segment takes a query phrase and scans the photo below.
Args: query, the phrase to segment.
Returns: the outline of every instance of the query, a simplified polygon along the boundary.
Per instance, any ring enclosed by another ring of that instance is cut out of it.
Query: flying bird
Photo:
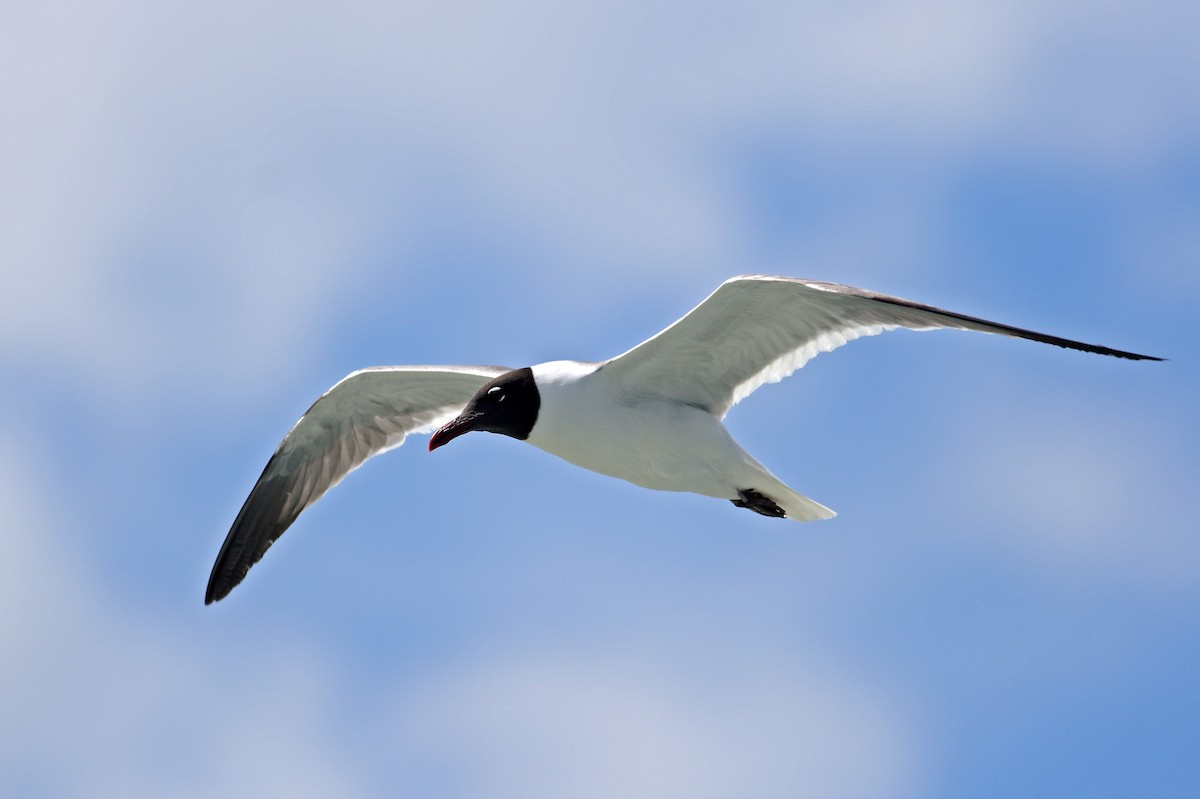
[[[735,442],[722,421],[731,407],[763,384],[783,380],[820,352],[829,352],[854,339],[900,328],[919,330],[950,328],[998,334],[1119,358],[1158,361],[1163,359],[1070,340],[985,320],[849,286],[789,277],[747,275],[731,278],[685,316],[651,338],[615,358],[600,362],[554,361],[516,369],[494,366],[397,366],[364,368],[343,378],[316,401],[281,441],[239,512],[219,552],[207,586],[205,604],[224,598],[305,509],[367,459],[401,445],[409,434],[431,433],[430,452],[471,431],[493,432],[524,441],[576,465],[651,489],[688,492],[721,499],[765,516],[807,521],[833,517],[835,512],[789,488]]]

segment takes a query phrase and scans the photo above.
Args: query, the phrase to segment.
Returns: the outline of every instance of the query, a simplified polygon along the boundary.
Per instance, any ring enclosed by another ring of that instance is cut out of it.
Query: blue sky
[[[329,8],[291,4],[48,3],[8,10],[0,38],[0,269],[0,791],[4,796],[442,796],[446,797],[1191,796],[1200,788],[1200,544],[1193,515],[1200,440],[1194,311],[1200,296],[1200,11],[1193,2],[909,2],[843,3],[351,3]],[[276,443],[317,395],[356,367],[392,363],[507,363],[611,356],[655,333],[734,273],[778,273],[850,283],[1046,332],[1169,357],[1169,364],[1129,363],[976,334],[899,332],[851,345],[743,401],[728,418],[737,439],[780,477],[841,515],[806,526],[771,521],[703,497],[654,493],[579,470],[500,436],[470,436],[430,456],[421,439],[364,467],[304,515],[225,603],[203,607],[204,581],[229,524]]]

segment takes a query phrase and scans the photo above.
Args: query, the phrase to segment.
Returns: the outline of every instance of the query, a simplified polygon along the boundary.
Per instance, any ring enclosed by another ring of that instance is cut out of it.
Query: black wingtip
[[[1120,358],[1137,361],[1143,361],[1164,362],[1168,360],[1166,358],[1116,350],[1104,347],[1096,347],[1095,349],[1087,350],[1095,353]]]
[[[205,595],[205,606],[226,598],[246,577],[252,565],[258,561],[274,539],[267,539],[259,551],[250,554],[248,560],[246,551],[242,543],[244,530],[236,523],[217,558],[210,576]]]
[[[832,289],[840,292],[862,296],[877,302],[929,312],[975,325],[980,325],[991,329],[986,331],[1039,342],[1074,350],[1130,360],[1165,361],[1165,358],[1141,354],[1064,338],[959,313],[912,301],[834,284],[818,284],[828,290]]]
[[[226,597],[237,583],[237,580],[231,583],[228,579],[224,579],[221,574],[223,563],[222,559],[218,558],[208,582],[205,594],[204,603],[206,607]]]
[[[287,480],[268,476],[277,457],[277,453],[270,461],[237,515],[215,560],[206,589],[205,606],[223,599],[244,580],[252,566],[258,562],[276,539],[290,526],[303,508],[302,503],[293,503],[289,506],[290,495]]]
[[[233,565],[240,557],[242,550],[237,532],[239,527],[236,522],[215,560],[207,585],[204,602],[206,606],[213,604],[227,596],[240,580],[234,577]]]

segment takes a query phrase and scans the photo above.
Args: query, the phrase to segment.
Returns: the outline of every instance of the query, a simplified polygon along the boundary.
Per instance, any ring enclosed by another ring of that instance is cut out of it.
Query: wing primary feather
[[[849,286],[788,277],[745,275],[727,280],[705,300],[667,328],[600,367],[629,397],[653,396],[704,409],[721,419],[731,406],[763,384],[782,380],[821,352],[829,352],[855,339],[903,327],[910,329],[958,328],[1021,338],[1064,348],[1131,360],[1160,361],[1165,359],[1037,332]],[[419,366],[415,367],[376,367],[352,373],[320,397],[280,443],[238,514],[218,554],[206,589],[206,605],[225,597],[304,510],[366,459],[400,445],[407,434],[430,431],[453,416],[479,387],[508,369],[488,366]]]
[[[206,588],[205,605],[220,600],[230,593],[304,510],[370,457],[402,444],[407,434],[425,431],[451,418],[480,386],[508,369],[496,366],[377,367],[352,373],[320,397],[307,411],[279,444],[234,520],[218,554]]]
[[[1101,345],[1091,344],[987,320],[883,295],[875,295],[872,299],[878,302],[904,307],[913,308],[941,315],[962,322],[994,328],[997,333],[1053,345],[1059,347],[1130,360],[1165,361],[1165,358],[1125,351]]]
[[[605,372],[629,393],[656,395],[706,409],[721,419],[733,405],[765,383],[782,380],[821,352],[829,352],[855,339],[899,328],[918,330],[953,328],[1004,335],[1123,359],[1158,361],[1162,358],[1082,342],[987,320],[841,284],[766,275],[744,275],[730,279],[688,313],[657,334],[605,364]]]

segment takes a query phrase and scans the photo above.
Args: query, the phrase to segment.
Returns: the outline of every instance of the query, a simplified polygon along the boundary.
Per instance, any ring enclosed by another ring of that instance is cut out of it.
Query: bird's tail
[[[738,478],[746,483],[737,488],[749,488],[760,493],[784,512],[784,517],[799,522],[813,521],[832,518],[838,515],[834,511],[791,489],[759,462],[743,450],[742,455],[744,465],[749,468]],[[768,513],[773,516],[778,514]]]
[[[739,489],[740,499],[733,500],[733,504],[770,516],[789,518],[794,522],[814,522],[821,518],[833,518],[837,514],[820,503],[816,503],[804,495],[793,491],[767,470],[763,469],[748,489]]]
[[[836,512],[816,502],[809,498],[783,486],[787,495],[775,496],[773,498],[785,512],[786,518],[801,522],[812,521],[831,518],[837,516]]]
[[[752,483],[753,489],[759,492],[784,511],[785,518],[800,522],[812,521],[831,518],[837,515],[834,511],[793,490],[756,462],[754,463],[758,473]]]

